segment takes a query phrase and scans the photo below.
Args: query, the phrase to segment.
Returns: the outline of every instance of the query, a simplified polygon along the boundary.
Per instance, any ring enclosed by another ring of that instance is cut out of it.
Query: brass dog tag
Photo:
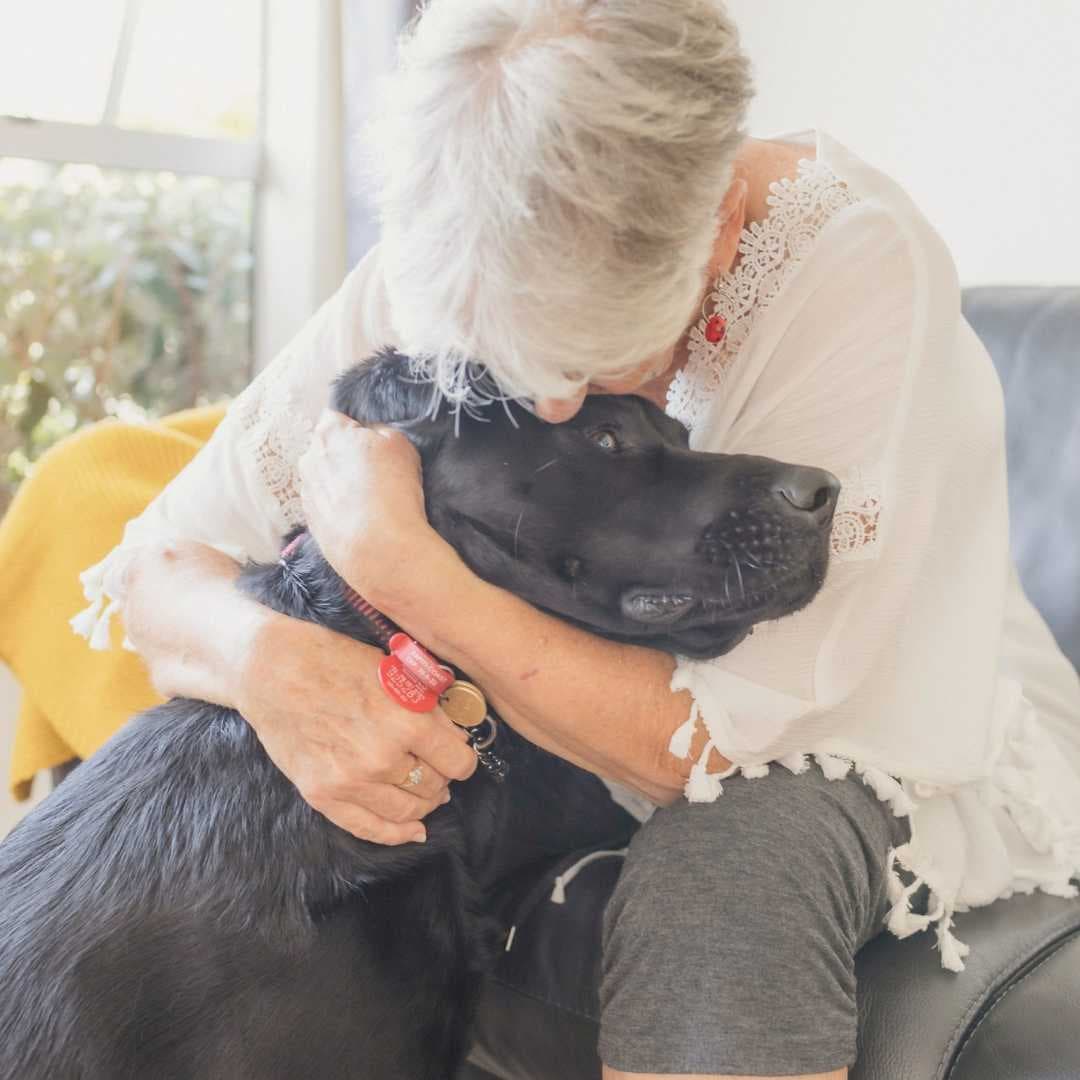
[[[489,711],[486,700],[480,689],[470,682],[457,680],[447,688],[439,699],[439,703],[445,713],[452,722],[464,728],[471,728],[481,723]]]

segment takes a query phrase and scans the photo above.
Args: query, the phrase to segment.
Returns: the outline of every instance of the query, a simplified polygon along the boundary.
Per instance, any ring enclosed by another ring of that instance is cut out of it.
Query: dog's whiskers
[[[741,568],[738,555],[734,555],[734,565],[738,578],[742,598],[745,602],[746,596],[746,592]]]
[[[534,471],[534,475],[535,475],[544,470],[557,463],[561,459],[555,458],[547,462],[543,465],[539,467]]]
[[[505,413],[514,428],[518,430],[520,426],[517,421],[510,408],[509,402],[507,398],[503,397],[500,400]]]
[[[518,516],[514,531],[514,556],[515,562],[518,558],[518,535],[525,511],[524,507]]]

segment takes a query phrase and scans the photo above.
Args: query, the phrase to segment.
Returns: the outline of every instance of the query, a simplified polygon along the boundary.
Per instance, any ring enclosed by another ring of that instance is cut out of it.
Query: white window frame
[[[289,342],[310,316],[340,285],[346,269],[345,197],[343,143],[341,0],[265,0],[263,97],[260,110],[262,159],[256,227],[255,350],[256,368],[262,368]],[[344,0],[348,3],[373,3],[377,0]]]
[[[164,170],[254,183],[254,369],[265,366],[341,282],[346,267],[342,136],[341,0],[264,0],[261,80],[258,136],[249,142],[123,130],[110,124],[94,126],[0,117],[0,156],[92,164],[108,168]],[[0,664],[0,741],[11,744],[20,696],[17,684]],[[15,808],[0,791],[0,837],[33,803]],[[116,64],[108,95],[114,115],[119,83]],[[117,53],[130,41],[132,24],[127,14]],[[44,793],[38,783],[35,799]]]
[[[109,168],[140,170],[158,170],[258,182],[260,174],[260,148],[257,140],[227,140],[131,130],[105,125],[90,125],[0,116],[0,156],[27,158],[63,163],[75,162]]]
[[[0,156],[136,170],[158,170],[252,182],[254,198],[253,252],[255,257],[253,350],[255,370],[263,368],[341,282],[345,268],[345,226],[342,141],[340,0],[263,0],[259,121],[256,139],[236,140],[130,130],[115,126],[115,115],[130,52],[134,26],[142,0],[127,0],[102,121],[93,125],[0,116]]]

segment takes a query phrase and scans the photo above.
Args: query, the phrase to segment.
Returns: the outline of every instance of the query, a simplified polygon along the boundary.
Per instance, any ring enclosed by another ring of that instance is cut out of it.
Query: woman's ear
[[[749,186],[744,178],[734,179],[725,195],[718,213],[718,221],[712,256],[710,260],[708,271],[710,281],[729,271],[736,258],[740,236],[745,224]]]

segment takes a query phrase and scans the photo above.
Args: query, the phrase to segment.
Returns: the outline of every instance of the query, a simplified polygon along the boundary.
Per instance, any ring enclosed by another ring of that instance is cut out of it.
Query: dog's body
[[[467,860],[490,844],[502,790],[485,776],[457,787],[454,799],[427,818],[428,843],[386,849],[352,838],[310,808],[266,755],[253,731],[235,711],[181,698],[139,715],[98,754],[82,765],[0,849],[4,935],[0,958],[0,1075],[43,1078],[202,1077],[224,1080],[311,1077],[433,1078],[448,1075],[432,1064],[460,1059],[465,1050],[477,979],[489,938],[471,897],[475,870]],[[262,567],[248,574],[245,586],[290,615],[311,618],[313,612],[297,589],[286,599],[281,575]],[[358,621],[342,599],[337,605],[340,621],[325,617],[333,580],[323,580],[321,621],[337,629],[355,629]],[[500,737],[500,753],[511,758],[518,738]]]
[[[498,930],[480,909],[476,889],[498,848],[507,792],[482,770],[427,819],[427,843],[387,848],[357,840],[311,809],[269,759],[248,724],[233,710],[179,698],[140,715],[68,779],[0,847],[0,1075],[36,1080],[200,1077],[236,1080],[298,1077],[442,1080],[453,1076],[466,1050],[478,986]],[[808,601],[822,582],[835,489],[826,498],[791,496],[790,468],[760,459],[691,454],[678,427],[643,401],[596,398],[578,425],[551,427],[523,415],[530,439],[503,414],[466,422],[455,439],[452,422],[427,416],[426,392],[404,379],[401,358],[385,354],[345,375],[336,388],[336,405],[359,421],[401,423],[422,453],[428,517],[477,572],[557,614],[613,637],[697,655],[717,655],[731,647],[760,619],[778,617]],[[241,586],[273,608],[370,642],[370,631],[309,536],[283,567],[249,566]],[[657,551],[665,530],[655,505],[637,545],[616,542],[629,499],[631,520],[650,484],[665,493],[675,475],[688,475],[683,494],[692,506],[701,501],[704,466],[719,484],[734,461],[743,465],[724,481],[734,494],[696,517],[684,551]],[[497,748],[513,776],[565,766],[502,726]],[[580,474],[611,469],[609,438],[566,457],[569,435],[594,442],[594,426],[623,443],[625,484]],[[568,493],[584,489],[590,511],[573,513]],[[730,600],[733,565],[743,597]],[[539,520],[522,531],[523,505]],[[551,485],[558,463],[573,474]],[[655,577],[654,563],[675,581]]]

